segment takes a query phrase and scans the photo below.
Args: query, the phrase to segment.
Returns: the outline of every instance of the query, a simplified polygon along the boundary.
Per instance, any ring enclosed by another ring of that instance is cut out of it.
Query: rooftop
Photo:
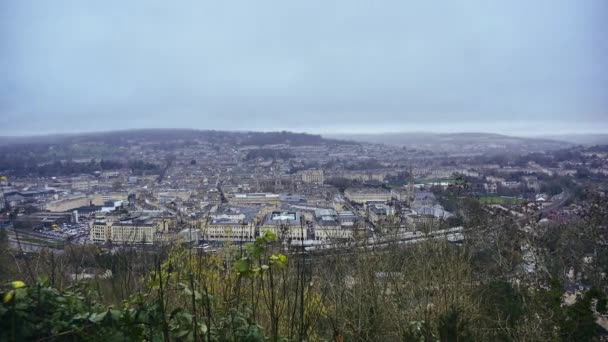
[[[300,215],[298,212],[288,211],[276,211],[269,213],[266,217],[265,223],[275,225],[279,224],[300,225]]]

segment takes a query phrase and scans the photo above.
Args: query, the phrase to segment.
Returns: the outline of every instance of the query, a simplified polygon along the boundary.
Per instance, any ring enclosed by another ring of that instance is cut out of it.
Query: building
[[[404,187],[399,187],[401,188],[395,188],[391,189],[391,197],[394,199],[398,201],[407,202],[409,193],[408,189]]]
[[[102,220],[92,222],[90,228],[90,239],[94,242],[110,242],[118,244],[124,243],[127,244],[154,244],[157,238],[158,225],[149,220],[131,219],[133,220],[117,221],[112,222],[107,220],[103,221]]]
[[[257,210],[249,210],[246,208],[222,208],[211,215],[206,223],[201,229],[203,240],[212,241],[253,241],[256,237],[255,215],[257,214]]]
[[[388,190],[380,188],[362,188],[358,189],[350,188],[346,189],[344,193],[346,198],[353,202],[359,203],[374,202],[385,202],[390,200],[392,196]]]
[[[339,222],[342,227],[353,227],[359,218],[351,211],[340,211],[338,212],[337,213]]]
[[[284,239],[282,238],[299,240],[307,238],[307,229],[303,224],[303,220],[301,215],[299,212],[289,211],[274,211],[267,214],[261,227],[260,228],[260,235],[264,235],[266,231],[271,231],[276,234],[279,239]]]
[[[453,215],[445,210],[444,209],[441,205],[437,204],[436,204],[432,206],[422,206],[418,207],[413,211],[418,215],[424,217],[431,217],[437,219],[446,219],[453,216]]]
[[[498,184],[496,183],[484,183],[484,187],[487,192],[492,194],[497,193],[498,189]]]
[[[308,200],[306,196],[297,194],[282,194],[281,196],[280,194],[280,199],[281,203],[298,204],[306,204]]]
[[[334,209],[317,209],[314,214],[315,221],[314,230],[314,240],[347,240],[353,238],[353,232],[352,225],[347,227],[342,226],[339,215]]]
[[[521,183],[517,181],[505,181],[501,183],[501,186],[508,189],[512,189],[513,190],[518,189],[521,187]]]
[[[531,189],[536,192],[540,192],[540,184],[537,177],[535,176],[525,176],[523,177],[522,178],[522,182],[525,186],[526,188]]]
[[[86,196],[78,196],[59,200],[50,202],[46,204],[45,209],[52,212],[61,212],[70,211],[76,209],[80,207],[89,206],[91,203],[91,198]]]
[[[383,204],[374,203],[367,206],[367,210],[369,219],[372,223],[377,223],[381,221],[385,221],[388,217],[394,214],[393,209],[387,205]]]
[[[245,221],[226,219],[212,219],[201,229],[203,240],[210,241],[254,241],[256,236],[255,231],[255,225],[253,220],[243,220]]]
[[[92,191],[94,187],[98,186],[99,181],[95,179],[77,178],[73,178],[71,181],[70,186],[72,190],[77,191],[88,192]]]
[[[312,169],[314,170],[307,170],[302,172],[302,181],[305,183],[320,185],[324,184],[324,175],[323,170],[316,170]]]
[[[28,215],[22,216],[17,219],[15,223],[16,228],[50,228],[66,223],[72,222],[73,218],[71,212],[39,212]]]
[[[268,193],[235,193],[229,198],[229,202],[236,205],[241,205],[245,204],[250,205],[267,205],[278,206],[280,202],[280,195],[276,194]]]
[[[411,205],[412,208],[425,207],[431,206],[435,204],[436,203],[436,199],[435,195],[431,192],[427,191],[419,191],[421,192],[416,192],[414,195],[414,200]]]
[[[94,242],[106,242],[110,240],[111,233],[110,228],[111,223],[108,223],[104,220],[94,220],[90,225],[90,240]]]

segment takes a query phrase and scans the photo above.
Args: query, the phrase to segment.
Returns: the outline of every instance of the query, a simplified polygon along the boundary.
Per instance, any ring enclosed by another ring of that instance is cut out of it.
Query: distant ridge
[[[363,142],[383,144],[415,148],[453,152],[472,150],[488,151],[497,150],[508,150],[514,152],[535,151],[550,150],[571,147],[572,143],[563,141],[543,138],[532,138],[516,137],[493,133],[468,132],[456,133],[403,132],[403,133],[365,134],[329,134],[324,136],[330,138],[351,140]]]
[[[569,142],[574,144],[581,145],[604,145],[608,144],[608,134],[598,133],[596,134],[572,134],[552,135],[548,135],[540,136],[540,138],[560,140]]]
[[[282,131],[278,132],[232,131],[186,129],[152,129],[141,129],[61,134],[38,135],[32,136],[8,136],[0,137],[0,145],[6,146],[16,144],[50,144],[100,142],[111,144],[116,144],[130,140],[144,140],[154,142],[163,142],[181,140],[200,140],[210,142],[230,142],[236,145],[255,145],[259,146],[268,145],[283,144],[295,146],[304,145],[335,144],[354,144],[354,142],[325,138],[320,135]]]

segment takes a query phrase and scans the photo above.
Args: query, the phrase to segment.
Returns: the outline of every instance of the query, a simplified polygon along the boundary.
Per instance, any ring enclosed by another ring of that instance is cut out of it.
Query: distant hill
[[[258,146],[283,144],[293,146],[332,144],[352,144],[353,142],[325,138],[319,135],[289,132],[249,132],[179,129],[140,129],[138,130],[130,130],[68,134],[44,135],[36,136],[0,137],[0,146],[19,144],[67,144],[90,143],[101,143],[109,145],[120,145],[135,141],[144,141],[155,143],[186,142],[194,140],[212,143],[226,143],[243,146],[248,145]]]
[[[506,151],[515,153],[558,149],[570,147],[572,143],[556,140],[541,138],[527,138],[517,137],[488,133],[437,133],[413,132],[411,133],[358,134],[341,134],[325,135],[329,138],[341,139],[400,146],[405,146],[406,148],[425,149],[436,151],[455,152],[471,153],[472,152],[481,152],[479,153]]]
[[[563,135],[553,135],[541,136],[542,138],[559,140],[568,142],[579,145],[608,145],[608,134],[565,134]]]

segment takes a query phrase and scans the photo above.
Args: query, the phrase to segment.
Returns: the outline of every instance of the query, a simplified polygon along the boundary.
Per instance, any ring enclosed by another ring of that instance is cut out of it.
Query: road
[[[573,193],[569,190],[564,188],[562,192],[558,195],[554,196],[554,197],[557,201],[554,200],[550,205],[542,208],[541,210],[541,214],[546,214],[563,206],[573,197]]]

